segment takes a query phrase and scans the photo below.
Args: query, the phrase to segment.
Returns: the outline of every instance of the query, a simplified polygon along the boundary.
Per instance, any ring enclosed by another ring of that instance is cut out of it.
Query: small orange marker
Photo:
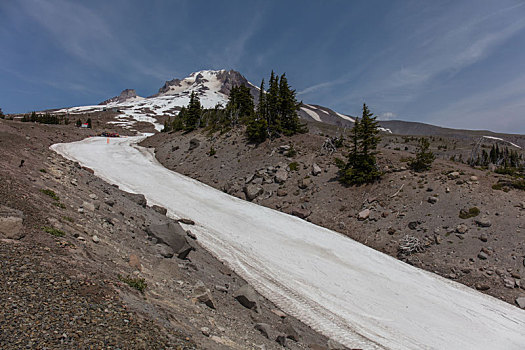
[[[107,144],[109,144],[109,138],[107,138]]]

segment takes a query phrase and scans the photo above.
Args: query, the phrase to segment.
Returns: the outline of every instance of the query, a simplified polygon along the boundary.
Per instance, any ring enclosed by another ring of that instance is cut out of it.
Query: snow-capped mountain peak
[[[188,105],[192,92],[198,97],[203,108],[213,108],[218,105],[226,106],[232,87],[243,85],[249,87],[255,103],[258,103],[259,89],[238,72],[233,70],[203,70],[194,72],[185,78],[181,79],[176,78],[165,82],[156,94],[145,98],[138,96],[134,89],[125,89],[120,95],[109,99],[95,106],[85,106],[68,108],[57,111],[59,113],[77,114],[94,112],[109,109],[122,113],[115,118],[118,120],[110,122],[131,129],[136,121],[151,122],[159,132],[164,126],[158,122],[157,118],[177,115],[181,108]],[[315,105],[303,104],[299,110],[299,116],[304,119],[343,126],[349,126],[353,124],[353,118],[336,112],[328,108]]]

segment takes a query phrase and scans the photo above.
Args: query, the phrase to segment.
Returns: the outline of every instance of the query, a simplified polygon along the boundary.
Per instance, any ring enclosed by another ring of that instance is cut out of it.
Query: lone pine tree
[[[376,163],[377,147],[380,141],[378,123],[373,115],[365,104],[363,104],[363,110],[361,119],[356,118],[354,126],[352,130],[352,146],[346,164],[341,160],[336,160],[336,163],[339,168],[339,181],[346,185],[359,185],[367,183],[371,183],[379,179],[381,175]]]
[[[420,138],[418,148],[416,153],[416,157],[409,162],[408,165],[410,168],[417,172],[422,172],[430,169],[432,163],[435,159],[435,156],[432,151],[429,150],[430,144],[428,138]]]

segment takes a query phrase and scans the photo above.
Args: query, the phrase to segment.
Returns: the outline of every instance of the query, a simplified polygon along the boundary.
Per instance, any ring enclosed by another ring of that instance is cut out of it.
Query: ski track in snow
[[[200,244],[253,285],[259,292],[285,311],[301,320],[316,330],[352,348],[371,349],[484,349],[525,350],[525,311],[462,285],[401,262],[334,232],[295,217],[230,196],[197,181],[166,169],[155,159],[151,150],[133,145],[145,137],[114,138],[108,145],[105,138],[91,138],[73,143],[52,145],[52,149],[67,158],[93,169],[96,175],[124,190],[144,194],[150,203],[167,207],[170,215],[192,218],[197,224],[191,228],[197,234]]]

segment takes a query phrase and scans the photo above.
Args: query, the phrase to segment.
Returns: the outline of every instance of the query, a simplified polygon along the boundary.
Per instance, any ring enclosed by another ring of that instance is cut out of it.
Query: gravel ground
[[[0,324],[0,349],[129,349],[195,349],[194,345],[181,334],[167,334],[151,321],[143,319],[136,314],[127,310],[117,296],[105,284],[105,280],[79,278],[66,272],[67,268],[62,260],[53,260],[46,248],[22,243],[4,240],[0,242]]]

